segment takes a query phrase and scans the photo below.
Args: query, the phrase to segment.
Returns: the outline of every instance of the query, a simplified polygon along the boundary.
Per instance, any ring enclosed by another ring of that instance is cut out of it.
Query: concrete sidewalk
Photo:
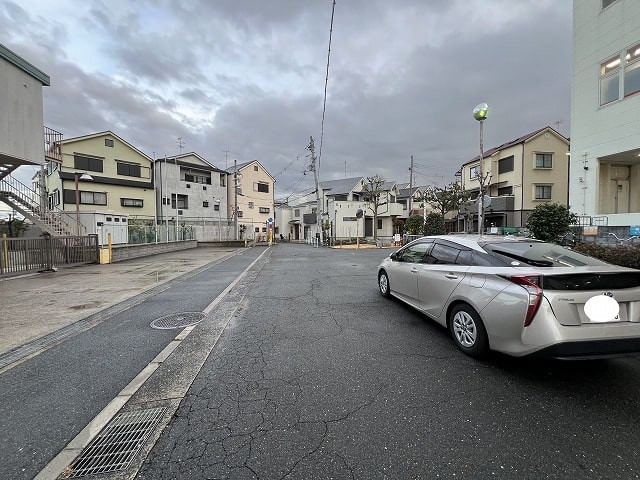
[[[107,265],[88,265],[0,280],[0,356],[15,349],[100,311],[124,301],[168,281],[203,267],[212,262],[230,256],[239,249],[231,247],[198,247],[192,249],[160,254]]]

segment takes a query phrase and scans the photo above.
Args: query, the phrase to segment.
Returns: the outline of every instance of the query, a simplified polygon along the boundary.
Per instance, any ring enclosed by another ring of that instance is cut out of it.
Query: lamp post
[[[484,219],[483,211],[484,205],[484,183],[483,160],[483,123],[488,115],[489,106],[485,103],[480,103],[473,109],[473,116],[475,120],[479,121],[480,125],[480,158],[478,179],[479,181],[478,208],[478,231],[480,238],[482,234]]]
[[[80,174],[76,172],[74,174],[75,196],[76,218],[76,232],[77,236],[80,236],[80,217],[79,213],[80,199],[79,184],[79,180],[90,180],[88,181],[94,180],[92,176],[86,173]]]

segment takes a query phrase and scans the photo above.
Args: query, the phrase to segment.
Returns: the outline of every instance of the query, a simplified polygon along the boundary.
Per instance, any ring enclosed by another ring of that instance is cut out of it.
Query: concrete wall
[[[167,243],[151,244],[129,245],[120,245],[112,247],[112,262],[114,263],[134,258],[138,258],[157,254],[194,248],[198,247],[198,242],[194,240],[190,241],[174,242]]]

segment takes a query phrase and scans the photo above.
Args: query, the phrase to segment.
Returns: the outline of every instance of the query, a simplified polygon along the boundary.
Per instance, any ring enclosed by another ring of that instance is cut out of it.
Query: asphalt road
[[[640,361],[636,358],[584,362],[520,361],[497,355],[482,363],[465,356],[456,349],[444,329],[397,302],[383,299],[376,290],[375,267],[386,251],[313,249],[305,245],[280,245],[271,252],[244,299],[242,309],[228,325],[173,418],[140,469],[137,479],[225,478],[230,479],[367,479],[378,478],[401,479],[632,479],[640,475],[639,434]]]
[[[123,409],[154,405],[170,406],[141,453],[125,472],[90,478],[185,479],[537,479],[631,479],[640,477],[639,428],[640,359],[632,357],[590,362],[526,361],[495,355],[485,361],[470,359],[456,349],[445,330],[399,302],[382,298],[376,288],[375,267],[388,251],[314,248],[308,245],[280,244],[274,247],[249,249],[248,253],[172,285],[163,297],[147,299],[104,327],[96,327],[50,350],[0,375],[0,478],[30,478],[122,388],[122,384],[175,336],[148,329],[149,320],[181,305],[181,312],[212,308],[207,317],[169,357],[166,370],[160,367]],[[52,391],[49,401],[31,405],[31,398]],[[8,457],[7,439],[25,451]],[[239,275],[255,258],[259,260],[240,281]],[[212,307],[210,301],[225,290],[224,300]],[[52,409],[55,414],[38,415],[38,408]]]

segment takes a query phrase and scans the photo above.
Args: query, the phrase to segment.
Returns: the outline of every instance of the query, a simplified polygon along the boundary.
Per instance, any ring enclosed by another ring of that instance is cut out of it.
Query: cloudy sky
[[[481,101],[490,104],[490,116],[484,125],[485,150],[548,125],[569,137],[571,64],[571,0],[336,0],[334,12],[324,118],[322,123],[333,0],[89,0],[0,0],[0,42],[49,75],[52,85],[44,88],[44,123],[68,138],[110,130],[152,157],[179,154],[179,137],[184,144],[182,152],[194,151],[221,168],[257,158],[276,179],[276,198],[312,191],[313,181],[307,147],[312,136],[320,158],[320,180],[379,174],[390,180],[408,182],[410,156],[415,158],[415,184],[424,185],[450,183],[459,167],[479,153],[479,127],[471,112]]]

